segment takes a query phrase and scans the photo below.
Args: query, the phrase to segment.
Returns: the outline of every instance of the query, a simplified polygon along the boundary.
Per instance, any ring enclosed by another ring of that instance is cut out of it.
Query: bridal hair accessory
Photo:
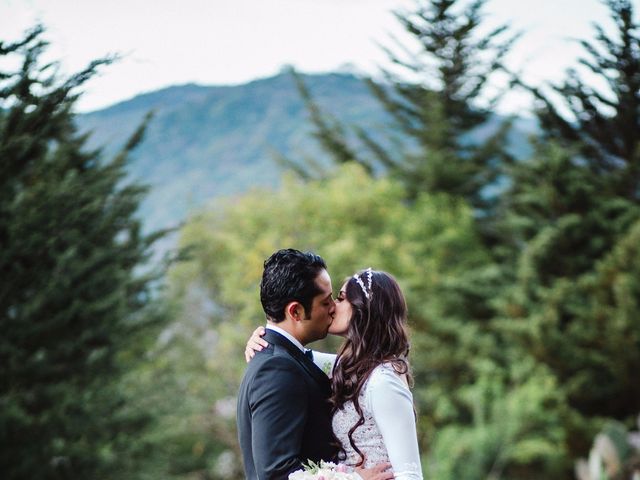
[[[362,280],[358,274],[354,274],[353,277],[361,288],[368,301],[371,297],[372,293],[371,286],[372,288],[372,270],[369,266],[363,273],[367,275],[367,286],[366,288]]]

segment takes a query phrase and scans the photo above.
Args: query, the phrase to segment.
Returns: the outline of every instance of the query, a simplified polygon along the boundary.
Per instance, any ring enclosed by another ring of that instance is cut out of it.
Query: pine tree
[[[539,88],[529,88],[538,101],[538,115],[545,139],[558,141],[563,145],[577,148],[581,154],[581,161],[586,162],[592,172],[608,178],[617,196],[629,199],[636,203],[640,200],[640,25],[635,18],[636,13],[630,0],[605,0],[616,29],[615,35],[608,36],[602,26],[596,25],[596,43],[584,40],[580,42],[589,56],[580,59],[580,64],[605,85],[606,91],[584,82],[576,68],[569,70],[567,78],[561,85],[552,85],[551,93]],[[554,101],[554,93],[560,95],[566,115]]]
[[[508,338],[515,341],[520,351],[551,371],[566,396],[571,413],[564,418],[568,450],[574,458],[588,452],[588,439],[597,431],[599,418],[608,417],[628,422],[636,415],[640,392],[631,372],[640,369],[640,330],[638,323],[640,299],[634,278],[637,274],[631,244],[637,237],[637,224],[640,219],[638,172],[640,165],[640,44],[631,1],[607,0],[607,4],[617,29],[617,40],[604,34],[603,28],[596,27],[598,46],[588,41],[581,42],[590,57],[580,61],[609,86],[609,91],[601,92],[581,79],[576,70],[569,71],[566,82],[552,90],[563,98],[566,114],[542,88],[531,89],[538,103],[538,117],[543,130],[532,159],[513,165],[510,174],[511,186],[502,199],[505,226],[503,246],[508,246],[513,263],[513,286],[501,300],[505,321],[501,325]]]
[[[401,72],[382,71],[383,81],[366,80],[372,92],[391,116],[394,135],[384,141],[379,141],[379,135],[356,127],[351,131],[320,109],[299,76],[297,82],[315,128],[314,136],[336,164],[357,161],[371,172],[383,170],[400,179],[406,187],[408,199],[415,199],[420,192],[444,192],[465,198],[481,215],[488,215],[495,201],[495,185],[500,175],[502,164],[512,160],[505,147],[510,121],[491,127],[494,132],[478,140],[473,138],[479,127],[487,127],[493,120],[492,111],[500,97],[488,98],[488,85],[502,71],[502,62],[518,35],[507,36],[507,26],[497,27],[479,38],[484,0],[476,0],[460,12],[460,2],[456,0],[417,0],[415,11],[396,13],[397,19],[419,47],[418,53],[408,52],[401,46],[397,46],[405,55],[386,49],[390,60]]]
[[[420,191],[448,193],[461,196],[481,212],[485,210],[493,203],[487,187],[494,184],[499,176],[501,163],[509,158],[504,147],[509,126],[508,122],[499,127],[495,133],[482,141],[473,140],[471,136],[478,127],[487,125],[492,120],[492,111],[500,97],[486,98],[489,84],[501,70],[503,60],[518,35],[507,36],[507,26],[500,26],[479,37],[485,0],[476,0],[460,11],[461,2],[454,0],[417,1],[417,8],[412,13],[398,13],[397,18],[407,32],[418,42],[420,49],[417,55],[404,55],[387,50],[391,61],[410,78],[417,78],[417,82],[408,82],[388,70],[383,71],[386,82],[380,83],[370,80],[369,85],[405,135],[414,141],[415,146],[400,159],[395,161],[394,171],[409,187],[411,196]],[[385,88],[388,83],[393,89]]]
[[[142,126],[113,161],[103,161],[99,151],[89,151],[85,146],[86,137],[76,130],[73,108],[80,88],[108,59],[95,61],[82,71],[63,80],[56,76],[56,64],[40,65],[40,56],[47,46],[42,27],[35,28],[17,43],[0,42],[0,59],[22,62],[18,71],[0,71],[0,330],[0,365],[0,470],[6,479],[44,478],[104,478],[133,461],[138,435],[149,419],[129,406],[118,384],[124,366],[122,357],[131,344],[139,342],[150,326],[143,310],[149,304],[152,283],[157,274],[144,267],[152,243],[161,234],[145,235],[134,215],[145,189],[125,181],[125,168],[129,153],[142,138]]]

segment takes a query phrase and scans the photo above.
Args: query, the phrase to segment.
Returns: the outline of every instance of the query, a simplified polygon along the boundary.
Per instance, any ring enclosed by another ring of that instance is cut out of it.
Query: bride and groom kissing
[[[278,250],[266,260],[260,287],[260,299],[267,318],[266,329],[259,327],[248,341],[245,355],[249,362],[239,390],[237,410],[238,433],[246,479],[286,479],[308,461],[340,461],[365,480],[406,479],[422,479],[407,355],[410,348],[406,331],[407,312],[405,299],[395,279],[385,272],[368,269],[357,273],[344,282],[335,301],[325,261],[317,255],[292,249]],[[329,333],[343,337],[344,341],[337,355],[307,350],[304,345],[325,337]]]

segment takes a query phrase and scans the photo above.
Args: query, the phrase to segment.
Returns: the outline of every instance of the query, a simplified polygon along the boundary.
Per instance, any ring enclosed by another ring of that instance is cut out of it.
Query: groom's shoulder
[[[255,361],[257,367],[261,368],[294,367],[300,366],[297,361],[286,348],[280,345],[274,344],[259,352],[258,351],[250,363]]]
[[[299,361],[283,346],[277,345],[271,345],[262,351],[258,352],[250,362],[247,373],[253,376],[258,376],[267,375],[272,376],[297,377],[304,376],[304,370]]]
[[[251,383],[254,388],[266,384],[296,384],[300,386],[305,382],[301,382],[304,376],[304,371],[297,360],[285,349],[276,345],[271,352],[267,351],[258,352],[250,362],[246,375],[251,378]]]

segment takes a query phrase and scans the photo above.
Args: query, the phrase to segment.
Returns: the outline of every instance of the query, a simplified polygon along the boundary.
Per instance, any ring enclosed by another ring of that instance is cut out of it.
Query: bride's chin
[[[330,327],[327,333],[335,336],[345,337],[346,333],[346,331],[339,331]]]

